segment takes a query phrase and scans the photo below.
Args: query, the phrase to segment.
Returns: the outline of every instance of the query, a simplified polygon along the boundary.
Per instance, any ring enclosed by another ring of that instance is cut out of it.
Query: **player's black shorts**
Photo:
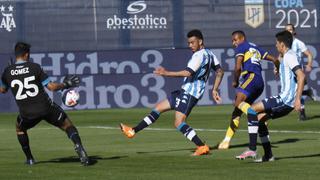
[[[29,119],[31,118],[26,117],[22,117],[20,114],[17,118],[17,122],[18,126],[21,130],[27,130],[35,126],[42,120],[44,120],[53,125],[57,127],[61,127],[67,116],[63,109],[59,106],[53,102],[48,111],[45,115],[35,118]]]
[[[198,100],[198,99],[185,92],[185,91],[181,89],[182,90],[178,90],[171,92],[171,96],[168,97],[168,100],[170,104],[171,108],[184,114],[187,116],[189,115],[193,107],[197,104]]]
[[[268,98],[267,98],[263,100],[262,101],[263,104],[265,109],[265,112],[273,119],[279,118],[284,116],[290,113],[294,108],[291,107],[283,103],[283,102],[280,97],[281,96],[273,96]]]

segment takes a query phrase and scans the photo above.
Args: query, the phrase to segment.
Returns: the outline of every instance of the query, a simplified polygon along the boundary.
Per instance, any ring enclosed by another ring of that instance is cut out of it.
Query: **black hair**
[[[203,40],[203,36],[201,31],[197,29],[192,29],[194,30],[189,31],[187,35],[188,38],[195,36],[196,37],[199,39]]]
[[[293,35],[295,35],[296,37],[297,32],[296,34],[295,26],[293,24],[289,23],[285,25],[287,26],[291,26],[293,31]]]
[[[293,40],[293,38],[292,34],[288,31],[285,30],[285,31],[278,32],[276,35],[276,37],[277,41],[282,42],[284,43],[286,47],[291,48]]]
[[[236,34],[243,36],[245,38],[246,37],[245,33],[241,30],[237,30],[233,32],[232,31],[232,36]]]
[[[14,49],[15,53],[16,58],[17,57],[25,55],[27,53],[31,54],[30,53],[31,44],[30,46],[29,44],[22,42],[17,42]]]

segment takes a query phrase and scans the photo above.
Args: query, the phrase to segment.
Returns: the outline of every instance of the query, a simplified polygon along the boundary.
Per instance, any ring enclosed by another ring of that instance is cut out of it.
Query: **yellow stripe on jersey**
[[[245,62],[250,59],[253,55],[254,54],[249,51],[247,51],[244,55],[244,61],[242,62]]]
[[[249,77],[241,86],[242,89],[245,89],[248,85],[253,79],[255,75],[254,73],[250,73]]]
[[[243,71],[243,73],[242,71],[240,75],[242,76],[247,74],[249,72],[247,71]]]
[[[268,54],[268,52],[265,52],[265,53],[262,58],[262,59],[266,59],[265,58]]]

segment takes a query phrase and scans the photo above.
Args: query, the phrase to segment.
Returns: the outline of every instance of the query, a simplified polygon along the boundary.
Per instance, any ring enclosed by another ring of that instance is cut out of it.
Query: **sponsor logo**
[[[152,14],[146,13],[142,15],[140,15],[141,12],[145,12],[146,9],[147,11],[147,5],[145,1],[136,1],[128,5],[126,14],[127,13],[130,17],[120,17],[114,13],[113,17],[109,17],[106,21],[107,25],[107,29],[133,29],[131,30],[138,29],[148,29],[148,30],[152,29],[156,30],[161,29],[166,29],[167,27],[167,18],[162,16],[156,16]]]
[[[147,6],[145,2],[143,1],[138,1],[131,3],[127,8],[127,13],[130,14],[136,14],[141,12],[145,10]]]
[[[9,32],[10,32],[17,27],[16,26],[15,20],[13,16],[14,11],[14,7],[11,5],[7,6],[1,5],[0,8],[1,15],[0,18],[1,19],[0,24],[0,29],[4,29]]]
[[[264,11],[263,0],[245,0],[245,23],[254,28],[256,28],[262,24],[264,23]]]

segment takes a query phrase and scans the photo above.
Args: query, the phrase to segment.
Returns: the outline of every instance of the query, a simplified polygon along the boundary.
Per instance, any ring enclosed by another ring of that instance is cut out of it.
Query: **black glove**
[[[80,83],[80,79],[79,77],[75,75],[70,75],[72,76],[66,75],[68,76],[65,76],[63,81],[64,87],[64,89],[67,89],[73,87],[78,87]]]

